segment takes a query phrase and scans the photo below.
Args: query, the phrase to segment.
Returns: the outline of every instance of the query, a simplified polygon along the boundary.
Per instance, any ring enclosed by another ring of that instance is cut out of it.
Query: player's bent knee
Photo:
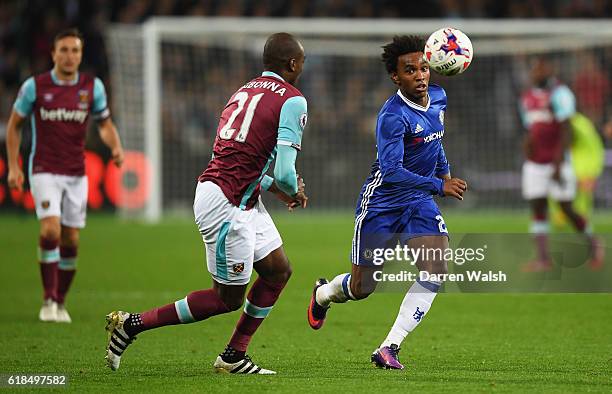
[[[292,268],[286,256],[283,254],[277,254],[272,258],[267,258],[257,263],[254,267],[260,277],[267,281],[275,283],[287,283],[292,274]]]
[[[374,283],[368,286],[364,283],[359,281],[354,281],[356,282],[351,282],[350,290],[352,295],[355,300],[359,300],[364,299],[370,296],[374,292],[375,288]]]
[[[230,312],[235,311],[241,308],[244,303],[244,299],[247,285],[224,285],[214,281],[214,288],[223,303]]]
[[[374,291],[370,292],[355,291],[357,292],[353,292],[353,297],[354,295],[355,300],[360,300],[368,298],[373,292]]]
[[[46,239],[58,241],[60,240],[60,233],[59,229],[56,229],[50,226],[46,226],[48,227],[42,227],[40,233],[41,237],[45,238]]]
[[[266,280],[270,282],[277,283],[287,283],[290,278],[292,274],[292,271],[291,266],[287,266],[287,269],[280,272],[277,272],[271,275],[267,275],[263,277]]]
[[[78,232],[67,232],[69,233],[62,232],[61,237],[61,242],[63,246],[76,247],[78,247],[79,241],[79,236]]]
[[[288,282],[293,273],[291,265],[287,262],[286,268],[284,272],[281,275],[282,282]]]
[[[240,298],[234,297],[222,297],[223,302],[230,312],[235,311],[240,309],[244,303],[244,297]]]

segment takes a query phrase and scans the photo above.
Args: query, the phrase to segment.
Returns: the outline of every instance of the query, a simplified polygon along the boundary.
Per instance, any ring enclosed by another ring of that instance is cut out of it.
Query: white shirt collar
[[[397,93],[407,105],[417,110],[422,111],[424,112],[428,110],[430,105],[431,99],[429,95],[429,93],[427,93],[427,103],[424,107],[413,102],[408,99],[402,94],[400,89],[398,89]]]

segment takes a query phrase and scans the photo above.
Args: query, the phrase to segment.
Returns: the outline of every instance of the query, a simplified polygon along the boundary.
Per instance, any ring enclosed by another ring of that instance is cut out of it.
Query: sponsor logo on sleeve
[[[299,120],[300,126],[302,130],[306,127],[307,121],[307,113],[303,113],[302,115],[301,113]]]

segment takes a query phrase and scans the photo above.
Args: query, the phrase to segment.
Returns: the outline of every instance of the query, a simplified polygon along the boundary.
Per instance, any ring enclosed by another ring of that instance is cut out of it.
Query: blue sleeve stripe
[[[29,156],[28,165],[28,169],[29,179],[32,179],[33,169],[33,164],[34,158],[36,154],[37,142],[37,135],[35,115],[31,113],[30,117],[31,125],[31,151]]]
[[[93,102],[92,112],[96,118],[101,119],[107,118],[111,114],[107,107],[107,98],[105,88],[103,82],[99,78],[95,78],[94,82],[93,97],[94,95]]]
[[[522,124],[525,129],[528,129],[530,126],[529,122],[528,122],[524,107],[521,101],[518,106],[518,111],[520,118]]]
[[[263,179],[262,179],[260,184],[262,189],[268,191],[274,182],[274,178],[271,177],[267,175],[264,175]]]
[[[14,104],[13,108],[21,117],[25,117],[31,114],[36,98],[36,86],[35,82],[34,77],[30,77],[23,83],[19,91],[18,96]]]
[[[291,196],[295,195],[298,191],[297,176],[295,167],[295,163],[297,155],[297,151],[289,147],[280,144],[276,146],[278,151],[274,172],[275,182],[279,189],[285,193]]]
[[[303,131],[306,125],[307,119],[307,103],[305,98],[301,96],[294,96],[285,101],[281,110],[279,122],[278,137],[278,141],[283,141],[299,150],[301,146],[301,142]]]
[[[561,85],[554,89],[551,95],[551,104],[555,118],[558,122],[562,122],[568,119],[575,114],[576,110],[575,96],[567,86]]]

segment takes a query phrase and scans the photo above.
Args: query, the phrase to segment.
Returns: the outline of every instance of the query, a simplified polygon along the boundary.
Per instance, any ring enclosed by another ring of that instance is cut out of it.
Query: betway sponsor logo
[[[40,108],[40,116],[42,120],[47,121],[72,122],[84,123],[87,118],[88,111],[82,110],[69,110],[65,108],[60,108],[49,110],[44,109],[46,108]]]
[[[424,138],[424,142],[427,143],[442,138],[444,134],[444,130],[440,130],[442,131],[435,132],[425,137]]]

